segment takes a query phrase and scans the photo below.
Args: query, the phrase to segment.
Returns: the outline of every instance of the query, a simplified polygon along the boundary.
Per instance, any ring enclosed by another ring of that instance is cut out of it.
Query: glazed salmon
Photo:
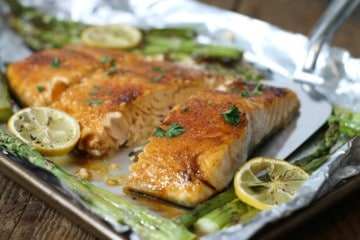
[[[10,87],[20,102],[25,106],[46,106],[58,99],[61,94],[68,86],[80,82],[83,77],[92,72],[101,66],[101,62],[99,60],[92,58],[85,54],[66,49],[51,49],[32,54],[23,60],[10,64],[7,68],[7,76]]]
[[[102,155],[116,151],[123,145],[129,146],[133,146],[141,144],[143,140],[148,138],[151,134],[155,126],[159,124],[176,104],[201,89],[209,88],[213,85],[205,82],[204,75],[192,74],[188,71],[180,78],[163,75],[162,79],[153,82],[151,77],[143,77],[132,72],[123,72],[118,68],[119,72],[105,77],[105,71],[99,70],[90,76],[83,82],[70,87],[63,93],[58,101],[54,102],[51,106],[69,113],[79,121],[81,128],[81,137],[77,147],[81,150],[85,151],[93,155]]]
[[[70,86],[81,82],[88,75],[99,69],[103,69],[110,73],[116,65],[122,65],[126,64],[130,69],[143,69],[138,66],[143,64],[145,60],[141,56],[129,53],[125,51],[102,48],[92,48],[81,45],[73,44],[60,49],[49,49],[34,53],[23,60],[10,64],[7,69],[7,75],[9,82],[11,88],[18,99],[24,106],[41,106],[48,105],[59,99],[60,95]]]
[[[77,147],[81,150],[97,156],[108,154],[118,151],[121,146],[133,146],[143,143],[151,135],[153,128],[159,124],[176,104],[198,91],[204,89],[211,89],[233,80],[233,78],[211,74],[204,71],[186,68],[169,62],[149,60],[141,56],[118,50],[85,47],[80,45],[69,45],[63,49],[55,50],[47,50],[32,55],[27,59],[10,65],[7,72],[10,84],[16,95],[28,106],[41,105],[51,106],[67,112],[73,116],[80,122],[81,130],[81,137]],[[52,60],[59,59],[58,65],[54,68]],[[37,87],[43,86],[41,92]]]
[[[281,88],[265,87],[259,90],[258,86],[240,81],[228,86],[227,91],[203,91],[187,99],[175,107],[160,126],[160,130],[164,135],[151,136],[149,142],[138,156],[138,160],[130,166],[131,173],[126,182],[125,189],[144,193],[182,206],[193,207],[226,188],[240,164],[246,160],[249,155],[260,142],[276,130],[284,126],[297,115],[300,104],[296,94],[290,90]],[[228,122],[224,116],[226,112],[230,114],[232,110],[238,110],[238,123]],[[170,137],[165,135],[170,129],[178,131],[174,136]]]

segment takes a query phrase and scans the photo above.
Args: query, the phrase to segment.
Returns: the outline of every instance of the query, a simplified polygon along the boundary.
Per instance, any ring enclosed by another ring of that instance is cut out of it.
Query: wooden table
[[[60,240],[77,239],[90,240],[96,238],[63,215],[49,206],[43,201],[8,178],[0,174],[0,240],[10,239],[14,240],[23,239],[35,240],[40,239],[53,239]],[[258,0],[243,0],[239,1],[233,0],[224,1],[218,0],[204,0],[204,2],[216,5],[216,6],[240,12],[272,23],[290,31],[299,32],[304,34],[308,34],[315,21],[316,21],[326,5],[327,1],[303,0],[296,1],[290,0],[274,0],[270,1]],[[357,190],[336,204],[319,214],[310,221],[295,228],[283,238],[288,239],[360,239],[360,190]],[[335,40],[334,44],[349,49],[354,56],[360,56],[360,43],[359,39],[360,33],[358,13],[353,17],[340,32]]]

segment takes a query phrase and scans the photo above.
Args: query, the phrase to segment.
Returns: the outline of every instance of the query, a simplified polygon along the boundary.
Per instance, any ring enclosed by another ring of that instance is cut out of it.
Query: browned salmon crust
[[[85,81],[76,85],[71,86],[63,93],[58,101],[54,102],[51,106],[69,113],[73,116],[80,122],[81,130],[81,137],[77,147],[94,155],[102,155],[116,151],[123,145],[132,146],[139,145],[150,136],[154,129],[176,104],[201,89],[211,88],[211,84],[207,85],[204,81],[204,75],[192,74],[187,70],[181,78],[175,77],[170,77],[172,70],[156,82],[151,81],[153,72],[149,72],[149,77],[144,77],[131,71],[122,71],[118,68],[118,72],[105,77],[105,70],[99,70],[93,74],[89,75]]]
[[[7,68],[7,77],[11,88],[14,92],[20,102],[25,106],[41,106],[48,105],[57,99],[68,86],[79,82],[86,75],[93,71],[101,65],[100,61],[90,57],[88,55],[65,49],[52,49],[46,51],[38,52],[31,55],[25,59],[11,64]]]
[[[251,93],[255,85],[238,81],[229,87],[231,93],[216,91],[203,91],[191,97],[175,107],[161,125],[161,129],[166,129],[175,122],[184,128],[185,132],[178,136],[170,138],[153,136],[138,157],[138,161],[130,166],[131,173],[126,183],[127,189],[143,193],[181,205],[191,207],[209,198],[216,193],[222,191],[230,182],[239,165],[247,159],[251,151],[267,136],[274,131],[284,126],[297,114],[300,104],[295,94],[291,90],[271,87],[265,87],[260,94],[252,94],[248,97],[241,97],[241,93],[246,91]],[[236,125],[229,124],[221,114],[230,109],[235,104],[240,111],[240,123]]]
[[[81,137],[77,146],[79,149],[98,156],[117,151],[121,145],[133,146],[142,143],[160,123],[175,105],[196,92],[203,89],[213,89],[233,78],[214,75],[203,71],[181,67],[172,63],[161,61],[150,61],[140,56],[125,52],[116,50],[92,48],[76,45],[70,45],[63,49],[57,50],[48,50],[34,54],[22,61],[10,65],[8,69],[8,76],[12,89],[25,105],[48,105],[65,111],[72,115],[80,122],[81,130]],[[52,66],[54,59],[58,59],[58,66]]]

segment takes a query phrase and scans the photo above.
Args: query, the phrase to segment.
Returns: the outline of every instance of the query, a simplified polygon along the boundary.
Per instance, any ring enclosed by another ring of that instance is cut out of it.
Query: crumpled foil
[[[320,198],[335,188],[339,183],[345,179],[350,178],[360,173],[359,157],[360,151],[360,138],[359,136],[346,144],[332,155],[330,159],[320,168],[311,174],[308,180],[304,182],[299,191],[296,198],[292,201],[278,206],[270,211],[261,211],[256,217],[246,224],[233,226],[228,229],[204,237],[203,239],[211,239],[215,240],[222,239],[248,239],[267,224],[291,215],[293,213],[302,208],[311,204],[315,200]]]
[[[23,0],[24,5],[34,6],[58,17],[91,24],[122,23],[137,26],[144,28],[159,27],[191,26],[196,28],[200,34],[198,40],[202,42],[219,44],[237,47],[245,50],[244,59],[250,62],[268,68],[274,73],[284,77],[291,77],[297,66],[301,65],[305,58],[308,41],[307,37],[300,34],[285,31],[273,25],[236,13],[210,6],[192,0],[149,0],[145,1],[137,0],[89,0],[85,1],[67,0],[58,1],[52,0]],[[294,201],[279,206],[269,211],[262,212],[249,223],[232,227],[203,237],[205,239],[248,239],[269,223],[290,215],[297,210],[309,205],[315,200],[320,198],[334,189],[338,183],[360,173],[360,135],[346,144],[330,157],[328,162],[315,172],[309,178],[303,185],[298,195]],[[344,49],[335,48],[327,45],[322,50],[317,63],[315,74],[325,79],[325,83],[316,88],[320,93],[326,96],[331,103],[341,106],[360,113],[360,59],[352,58],[350,53]],[[23,58],[31,53],[14,33],[8,29],[0,15],[0,61],[9,62]],[[0,1],[0,14],[7,12],[6,5]]]

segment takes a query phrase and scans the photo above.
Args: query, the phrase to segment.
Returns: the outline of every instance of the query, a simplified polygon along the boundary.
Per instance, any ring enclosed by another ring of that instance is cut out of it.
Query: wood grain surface
[[[0,175],[0,240],[17,240],[21,239],[34,240],[47,239],[66,240],[70,239],[89,240],[97,239],[85,229],[78,226],[76,222],[71,221],[61,213],[55,210],[23,187],[3,175]],[[269,22],[291,31],[308,34],[314,23],[318,18],[328,2],[323,0],[300,0],[296,1],[290,0],[243,0],[239,1],[233,0],[226,1],[218,0],[204,0],[203,2],[231,10],[240,12]],[[325,239],[360,239],[360,191],[355,191],[347,197],[321,213],[306,223],[298,226],[286,235],[283,239]],[[354,56],[360,56],[360,33],[358,12],[354,17],[348,21],[335,40],[334,44],[349,49]]]
[[[85,240],[96,239],[96,238],[57,211],[50,207],[43,201],[3,175],[0,175],[0,240],[8,240],[34,239],[38,240],[42,239],[46,240],[53,239],[74,239]]]

